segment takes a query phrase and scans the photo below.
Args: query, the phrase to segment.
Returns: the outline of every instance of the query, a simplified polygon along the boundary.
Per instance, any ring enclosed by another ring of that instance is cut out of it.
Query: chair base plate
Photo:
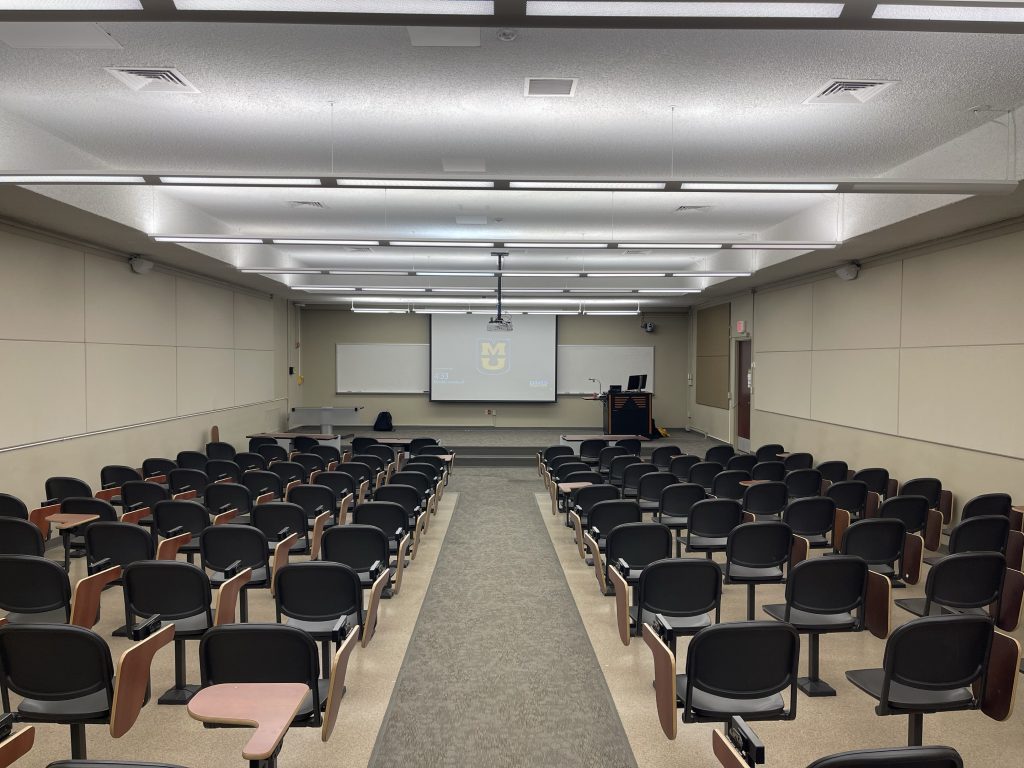
[[[127,625],[122,625],[116,629],[111,633],[113,637],[128,637]]]
[[[798,678],[797,686],[803,693],[809,697],[827,697],[836,695],[836,690],[820,679],[816,680],[806,677]]]
[[[198,685],[187,685],[182,688],[172,688],[166,691],[158,700],[158,704],[163,705],[186,705],[189,701],[202,687]]]

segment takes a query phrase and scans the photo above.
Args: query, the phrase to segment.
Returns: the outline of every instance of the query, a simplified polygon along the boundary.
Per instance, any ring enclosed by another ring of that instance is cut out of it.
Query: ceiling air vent
[[[712,209],[712,205],[683,205],[676,208],[675,212],[680,214],[693,213],[701,213],[709,211]]]
[[[524,95],[528,97],[574,97],[579,78],[530,77],[525,79],[525,88]]]
[[[124,67],[122,68],[107,68],[106,71],[136,92],[185,93],[197,93],[201,92],[177,70],[172,68]]]
[[[291,208],[296,209],[324,209],[326,208],[325,204],[319,201],[301,200],[296,200],[292,201],[287,201],[287,205]]]
[[[349,247],[345,248],[345,252],[360,253],[372,253],[373,249],[370,247],[359,246],[357,247]]]
[[[859,104],[867,102],[886,90],[898,81],[866,80],[834,80],[829,82],[803,103],[808,104]]]

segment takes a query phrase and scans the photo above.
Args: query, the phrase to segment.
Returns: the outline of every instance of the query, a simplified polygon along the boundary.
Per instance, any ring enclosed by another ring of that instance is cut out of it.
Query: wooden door
[[[737,392],[737,438],[750,439],[751,389],[750,385],[752,376],[751,361],[751,342],[747,340],[737,342],[736,357],[736,372],[737,378],[735,391]]]

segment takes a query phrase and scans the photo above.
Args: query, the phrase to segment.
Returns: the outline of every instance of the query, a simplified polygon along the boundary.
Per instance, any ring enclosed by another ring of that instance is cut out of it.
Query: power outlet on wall
[[[490,408],[486,409],[485,410],[485,415],[490,416],[495,416],[498,414],[497,413],[496,409]]]

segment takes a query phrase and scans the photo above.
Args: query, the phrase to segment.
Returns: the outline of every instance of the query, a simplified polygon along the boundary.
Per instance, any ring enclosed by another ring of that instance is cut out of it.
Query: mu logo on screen
[[[506,340],[492,341],[482,339],[479,343],[478,372],[487,375],[504,374],[510,369],[509,352],[510,343]]]

